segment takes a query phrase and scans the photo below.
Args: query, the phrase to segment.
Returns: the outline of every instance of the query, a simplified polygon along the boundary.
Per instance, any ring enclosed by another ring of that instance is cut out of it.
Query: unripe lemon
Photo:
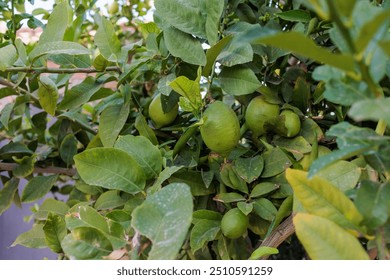
[[[119,9],[119,6],[117,2],[115,1],[114,1],[109,5],[108,9],[108,13],[111,15],[113,15],[117,13]]]
[[[149,106],[149,115],[154,124],[156,128],[160,128],[164,126],[166,126],[172,123],[175,119],[178,113],[178,104],[176,104],[169,112],[165,113],[163,110],[161,100],[161,94],[158,94],[152,101]]]
[[[223,235],[231,239],[236,239],[242,236],[246,231],[249,225],[249,217],[244,214],[243,214],[241,210],[237,208],[236,208],[229,210],[223,217],[221,221],[221,228]]]
[[[290,138],[295,136],[300,132],[301,128],[301,124],[299,116],[294,112],[291,110],[283,110],[280,114],[280,116],[284,116],[284,126],[285,128],[281,134],[281,136],[282,136]]]
[[[247,127],[251,130],[253,134],[257,137],[261,136],[266,133],[264,126],[265,122],[271,119],[278,117],[280,112],[279,105],[270,103],[266,101],[263,96],[258,96],[252,99],[247,108],[245,116],[246,122]]]
[[[238,119],[235,113],[229,106],[224,103],[220,101],[216,101],[208,106],[204,113],[204,123],[200,129],[201,135],[204,142],[209,149],[215,152],[225,156],[238,144],[240,137],[240,127]]]

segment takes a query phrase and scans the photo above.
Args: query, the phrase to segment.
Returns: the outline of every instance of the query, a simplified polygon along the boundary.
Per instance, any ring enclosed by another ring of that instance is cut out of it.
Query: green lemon
[[[209,149],[224,156],[230,153],[231,150],[238,144],[240,137],[240,127],[238,119],[235,113],[229,106],[224,103],[220,101],[216,101],[208,106],[204,113],[204,123],[200,129],[201,135],[204,142]]]
[[[149,115],[154,124],[156,128],[162,128],[160,127],[166,126],[172,123],[175,119],[178,113],[178,104],[175,105],[170,111],[165,113],[163,110],[161,100],[161,94],[158,94],[152,101],[149,106]]]
[[[108,9],[108,13],[111,15],[112,15],[116,14],[119,10],[119,6],[117,2],[115,1],[114,1],[109,5]]]
[[[221,221],[221,228],[223,235],[231,239],[236,239],[242,236],[246,231],[249,225],[249,217],[244,214],[243,214],[241,210],[237,208],[236,208],[229,210],[223,217]]]
[[[291,110],[283,110],[279,115],[284,117],[284,125],[285,129],[282,130],[281,136],[288,137],[286,138],[291,138],[295,136],[300,132],[301,128],[301,124],[299,116],[294,112]]]
[[[263,96],[258,96],[252,99],[247,108],[245,116],[246,122],[247,127],[251,130],[255,137],[263,136],[266,132],[264,126],[265,122],[274,118],[278,117],[280,112],[279,105],[270,103],[266,101]]]

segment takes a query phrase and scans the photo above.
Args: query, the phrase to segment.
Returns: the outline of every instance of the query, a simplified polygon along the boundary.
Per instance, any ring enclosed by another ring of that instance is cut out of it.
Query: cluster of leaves
[[[15,101],[2,108],[0,119],[0,168],[3,187],[0,191],[0,215],[13,203],[19,205],[46,197],[44,201],[33,209],[34,228],[16,238],[14,244],[37,248],[48,247],[62,258],[79,259],[259,259],[279,252],[275,247],[287,245],[293,229],[308,254],[299,258],[328,259],[348,259],[389,258],[390,228],[390,140],[388,131],[390,100],[390,1],[322,0],[257,1],[245,0],[155,0],[154,23],[134,19],[151,8],[148,1],[132,1],[132,6],[121,5],[107,17],[100,15],[94,7],[94,1],[63,1],[57,1],[37,44],[26,45],[16,36],[16,1],[7,1],[0,6],[2,17],[8,21],[8,30],[0,48],[0,98],[14,95]],[[198,130],[207,119],[202,118],[204,110],[215,100],[222,101],[234,110],[241,127],[240,143],[226,156],[210,151]],[[245,111],[252,99],[260,94],[269,102],[300,116],[300,133],[292,138],[281,137],[277,123],[267,127],[267,134],[258,139],[245,125]],[[220,228],[224,213],[236,207],[249,219],[248,230],[238,239],[225,238]],[[158,129],[149,118],[149,103],[160,93],[165,113],[180,105],[179,113],[174,122]],[[72,86],[71,79],[76,72],[90,74],[80,83]],[[283,228],[288,228],[281,240],[273,241]],[[131,20],[121,26],[115,23],[124,17]],[[41,26],[41,22],[31,15],[29,20]],[[19,194],[24,179],[29,181]],[[321,155],[323,148],[331,153]]]

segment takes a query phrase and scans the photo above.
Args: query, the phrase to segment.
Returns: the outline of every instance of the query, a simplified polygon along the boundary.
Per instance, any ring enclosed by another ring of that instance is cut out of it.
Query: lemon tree
[[[18,206],[34,203],[29,219],[32,223],[31,229],[15,237],[12,247],[50,248],[61,259],[241,259],[307,259],[389,259],[390,175],[390,50],[390,1],[334,1],[168,0],[110,1],[102,6],[91,0],[79,1],[59,0],[50,10],[38,9],[26,13],[24,0],[0,2],[0,20],[5,22],[6,29],[0,36],[0,215],[9,215],[8,209],[14,204]],[[36,40],[27,43],[18,32],[22,28],[43,30]],[[15,223],[24,221],[13,217]]]

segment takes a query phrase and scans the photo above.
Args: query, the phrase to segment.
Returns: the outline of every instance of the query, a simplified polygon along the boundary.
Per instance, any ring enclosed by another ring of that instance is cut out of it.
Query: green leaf
[[[45,76],[41,76],[39,82],[39,87],[38,92],[39,102],[43,109],[49,114],[54,116],[55,114],[57,103],[59,96],[57,86],[51,79]]]
[[[99,196],[94,205],[94,208],[99,211],[101,210],[105,210],[112,209],[122,206],[125,204],[126,200],[122,198],[117,190],[111,190],[105,192]]]
[[[77,170],[83,180],[89,184],[103,187],[109,189],[121,190],[133,194],[140,192],[145,188],[145,176],[143,171],[139,165],[130,155],[123,151],[112,148],[92,148],[76,155],[74,158]]]
[[[26,177],[32,173],[34,169],[34,165],[36,161],[37,156],[38,155],[34,154],[31,156],[25,156],[22,158],[20,159],[14,158],[13,157],[14,161],[19,165],[13,169],[13,175],[17,177]]]
[[[3,189],[0,190],[0,215],[6,211],[11,205],[13,199],[18,189],[19,180],[15,178],[12,178],[12,179],[6,182]]]
[[[216,12],[220,6],[217,0],[208,0],[209,4],[204,0],[187,1],[167,0],[156,0],[154,4],[155,5],[157,14],[163,19],[164,23],[168,24],[176,28],[184,33],[192,34],[201,38],[205,39],[207,38],[206,31],[206,23],[208,12],[208,8],[212,8],[215,10],[210,12]],[[211,13],[211,17],[209,20],[209,24],[211,25],[215,19]],[[182,42],[179,39],[178,42]]]
[[[151,143],[149,139],[143,136],[137,136],[128,135],[124,136],[119,136],[119,137],[115,144],[115,148],[122,150],[126,152],[136,160],[143,170],[145,174],[147,179],[158,177],[162,169],[163,159],[160,151],[156,146]]]
[[[83,223],[86,226],[94,228],[101,231],[103,233],[109,234],[109,228],[106,219],[101,215],[94,208],[87,206],[79,206],[78,208],[79,218]]]
[[[335,150],[328,154],[322,156],[313,161],[309,169],[308,177],[311,178],[324,168],[338,161],[343,159],[347,159],[354,156],[359,155],[370,149],[370,145],[362,143],[364,144],[358,144],[352,145],[348,147],[344,147],[340,150]]]
[[[67,204],[61,201],[51,198],[47,198],[40,206],[38,212],[35,213],[34,216],[37,220],[46,220],[48,215],[50,212],[63,216],[68,213],[69,207]]]
[[[77,259],[81,260],[86,259],[101,259],[105,256],[109,255],[112,251],[112,247],[110,241],[99,231],[93,228],[85,228],[81,227],[74,230],[64,238],[61,244],[64,252],[71,259]]]
[[[382,50],[386,52],[386,53],[390,58],[390,41],[382,41],[378,43],[380,44],[379,45],[381,46]]]
[[[161,188],[162,183],[163,183],[168,179],[175,173],[181,169],[185,167],[183,165],[181,166],[169,166],[164,169],[159,175],[157,179],[151,188],[152,192],[153,193]]]
[[[375,229],[379,227],[384,225],[388,219],[390,214],[390,183],[379,184],[371,181],[363,180],[356,194],[355,204],[358,209],[362,214],[364,218],[363,224],[372,229]]]
[[[198,250],[202,248],[207,242],[212,241],[216,239],[217,235],[220,231],[220,221],[206,220],[201,220],[195,224],[191,231],[190,237],[190,241],[191,251],[194,253]]]
[[[53,252],[57,253],[61,253],[62,251],[61,242],[65,237],[67,233],[66,225],[65,222],[64,218],[58,215],[51,213],[49,213],[48,217],[43,227],[43,229],[45,236],[45,240],[47,245]]]
[[[286,172],[286,178],[294,190],[294,194],[302,204],[305,210],[309,213],[326,218],[345,228],[353,230],[359,230],[360,223],[363,219],[363,217],[349,198],[337,188],[325,179],[319,177],[315,177],[311,180],[307,179],[307,172],[298,170],[288,169]]]
[[[240,177],[244,179],[247,183],[251,183],[252,182],[258,178],[262,172],[264,167],[264,161],[262,157],[260,155],[250,158],[239,158],[235,160],[234,166],[235,170]]]
[[[267,237],[272,233],[277,226],[281,223],[283,219],[290,215],[293,209],[293,195],[289,196],[283,201],[278,210],[276,214],[274,219],[268,229],[266,236]]]
[[[68,109],[72,109],[80,107],[89,101],[92,96],[102,87],[102,84],[96,81],[94,77],[89,76],[82,82],[74,86],[68,91],[66,93],[62,101],[57,107],[61,110]]]
[[[15,104],[13,103],[8,103],[2,108],[0,117],[0,121],[8,131],[9,128],[8,126],[10,118]],[[0,55],[1,57],[1,53]]]
[[[347,161],[337,161],[337,162],[322,169],[316,174],[317,176],[325,179],[336,187],[343,192],[355,188],[360,178],[361,173],[361,169],[354,164]]]
[[[248,214],[251,213],[253,209],[253,203],[241,202],[241,201],[237,203],[237,206],[241,211],[242,212],[246,215],[250,215]]]
[[[0,55],[1,59],[0,64],[0,71],[3,71],[7,69],[5,68],[11,67],[17,60],[18,56],[16,48],[12,45],[11,44],[4,47],[0,48]]]
[[[38,249],[39,248],[46,248],[47,246],[45,239],[45,236],[43,228],[44,224],[34,224],[32,228],[30,230],[20,234],[12,244],[11,247],[13,247],[17,245],[21,245],[25,247]]]
[[[130,106],[127,102],[123,104],[118,104],[106,107],[103,111],[100,117],[99,131],[99,135],[102,142],[105,147],[113,147],[120,132],[124,126],[127,120],[128,116],[130,112]]]
[[[121,44],[117,36],[116,36],[114,27],[110,21],[104,17],[101,17],[101,22],[100,20],[99,26],[96,33],[94,37],[95,43],[103,57],[109,61],[117,62],[121,52]]]
[[[211,75],[212,69],[217,58],[221,52],[229,43],[232,39],[233,37],[230,35],[223,38],[217,43],[207,50],[206,53],[207,62],[205,66],[203,67],[203,71],[202,75],[206,77],[210,76]]]
[[[190,34],[187,34],[173,27],[170,27],[164,30],[164,38],[166,46],[169,51],[173,56],[181,58],[185,62],[196,65],[205,66],[207,61],[205,53],[200,42]],[[181,44],[177,44],[178,41]]]
[[[60,1],[55,7],[50,16],[47,24],[44,30],[39,39],[39,45],[42,45],[46,43],[58,41],[62,41],[68,24],[70,8],[68,1]]]
[[[389,20],[390,14],[390,10],[384,10],[373,18],[369,20],[360,28],[358,37],[354,45],[357,47],[356,52],[358,53],[365,50],[365,49],[369,44],[371,42],[377,37],[378,33],[382,33],[383,38],[387,32],[387,29],[390,22]]]
[[[50,190],[57,180],[58,179],[58,175],[52,175],[50,176],[37,176],[31,179],[27,184],[25,188],[22,193],[21,200],[23,202],[31,202],[39,199],[45,196]]]
[[[283,148],[290,152],[298,159],[300,159],[303,155],[303,154],[311,152],[312,148],[308,141],[303,137],[301,136],[296,136],[298,137],[290,138],[283,138],[285,137],[276,138],[273,142],[273,144],[281,148]]]
[[[174,259],[178,253],[187,235],[188,230],[190,226],[192,217],[193,205],[192,196],[189,188],[186,184],[178,183],[174,183],[166,186],[159,191],[147,197],[144,203],[133,211],[132,217],[132,226],[143,235],[144,235],[152,241],[152,248],[147,259]]]
[[[385,98],[365,100],[361,100],[353,104],[348,114],[351,117],[356,121],[370,120],[374,121],[378,121],[382,119],[388,123],[390,123],[390,97]]]
[[[218,39],[218,34],[220,27],[220,19],[224,9],[224,2],[219,0],[207,0],[206,3],[206,8],[207,14],[205,26],[206,35],[208,40],[209,45],[211,46],[215,45]]]
[[[255,213],[263,219],[268,221],[272,221],[274,219],[277,212],[277,210],[275,206],[273,205],[271,201],[265,198],[260,198],[253,203],[253,206]]]
[[[77,145],[78,141],[77,140],[73,134],[69,134],[64,137],[64,138],[61,143],[59,151],[61,159],[65,162],[67,166],[71,166],[73,162],[73,158],[77,153]]]
[[[196,210],[198,211],[194,211],[193,214],[192,223],[195,224],[203,220],[220,221],[221,221],[222,217],[222,215],[218,212],[210,210]]]
[[[201,172],[188,170],[189,171],[182,171],[172,174],[168,180],[171,183],[184,183],[190,186],[192,195],[195,196],[203,196],[215,193],[215,187],[211,186],[207,188],[204,182],[202,177]]]
[[[323,48],[321,48],[314,43],[314,41],[308,38],[303,34],[296,32],[293,31],[289,32],[278,33],[274,35],[264,36],[254,41],[253,43],[261,44],[265,44],[284,49],[288,50],[297,54],[317,61],[321,63],[330,65],[345,71],[349,72],[353,72],[355,69],[355,65],[353,57],[351,55],[343,54],[334,54]]]
[[[221,83],[222,89],[226,94],[237,96],[244,95],[252,93],[260,87],[261,85],[255,74],[251,69],[241,66],[236,66],[234,67],[224,67],[218,77],[219,77]]]
[[[89,50],[83,46],[78,43],[65,41],[55,41],[37,45],[31,52],[29,55],[29,59],[32,63],[37,59],[42,56],[47,55],[68,54],[69,55],[90,55],[90,50]]]
[[[310,21],[311,17],[309,13],[307,11],[296,9],[292,10],[288,10],[283,12],[277,13],[276,12],[276,16],[284,20],[288,21],[297,22],[301,22],[305,23],[309,21]]]
[[[183,76],[177,77],[176,79],[169,83],[169,85],[171,88],[182,96],[189,100],[190,104],[193,109],[191,110],[198,110],[202,105],[202,98],[200,92],[200,77],[198,74],[198,78],[194,81],[188,79],[187,77]]]
[[[335,223],[325,218],[304,213],[298,213],[293,219],[294,224],[298,238],[308,253],[311,259],[318,260],[368,260],[370,259],[358,240],[351,234]]]
[[[138,131],[140,135],[145,137],[149,139],[153,145],[157,145],[159,144],[156,136],[153,131],[148,125],[144,116],[140,113],[136,118],[135,123],[135,127]]]
[[[299,78],[295,81],[295,84],[292,99],[292,105],[296,106],[298,108],[303,112],[304,112],[309,108],[309,104],[311,96],[311,93],[310,88],[311,84],[307,82],[305,78],[301,77],[297,77]]]
[[[264,169],[261,175],[262,178],[267,178],[272,177],[281,173],[293,164],[292,163],[291,161],[288,157],[279,147],[277,147],[267,151],[262,155],[264,160]]]
[[[247,200],[245,198],[245,197],[240,194],[232,192],[230,193],[220,193],[216,195],[213,199],[213,200],[224,203],[229,203],[243,201]]]
[[[262,246],[255,250],[254,250],[249,258],[249,260],[257,260],[270,255],[277,254],[279,253],[279,250],[277,248]]]
[[[252,189],[250,196],[251,198],[255,198],[259,197],[264,196],[278,189],[279,187],[279,185],[274,183],[268,182],[262,182],[258,184]]]

